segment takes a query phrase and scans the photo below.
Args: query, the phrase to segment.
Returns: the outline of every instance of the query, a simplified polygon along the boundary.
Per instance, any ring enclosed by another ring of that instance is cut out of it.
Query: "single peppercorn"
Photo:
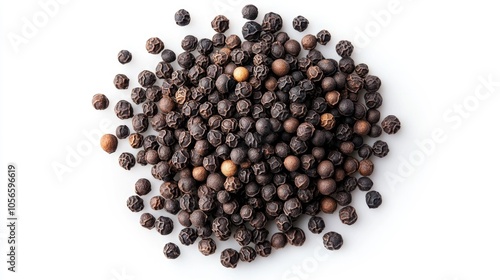
[[[314,216],[310,218],[308,224],[308,229],[313,233],[318,234],[320,233],[324,230],[325,226],[324,219],[318,216]]]
[[[156,219],[155,226],[156,230],[162,235],[166,235],[170,234],[173,230],[174,227],[172,219],[171,219],[168,217],[161,216]]]
[[[92,99],[92,103],[93,107],[97,110],[102,110],[106,109],[109,105],[109,101],[107,97],[103,94],[95,94]]]
[[[382,197],[380,193],[376,191],[370,191],[366,193],[365,198],[366,198],[366,202],[369,208],[378,208],[382,203]]]
[[[148,53],[155,54],[159,54],[164,48],[164,44],[162,40],[157,37],[151,37],[153,38],[149,38],[146,42],[146,49]]]
[[[178,246],[175,244],[171,242],[168,242],[164,247],[163,252],[165,256],[169,259],[174,259],[178,258],[180,254],[180,250]]]
[[[295,17],[292,22],[292,25],[294,29],[300,32],[302,32],[308,28],[309,22],[306,18],[300,15],[296,17]]]
[[[129,85],[129,79],[126,75],[122,74],[117,74],[114,79],[114,84],[117,89],[127,89]]]
[[[156,220],[154,216],[152,214],[148,213],[143,213],[140,217],[140,225],[145,228],[147,229],[151,229],[154,227]]]
[[[388,144],[384,141],[380,140],[377,140],[373,145],[372,147],[373,151],[373,155],[378,156],[376,157],[382,158],[386,156],[389,152]]]
[[[325,30],[320,30],[316,36],[317,38],[317,42],[322,45],[325,45],[329,43],[331,39],[331,35],[329,31]]]
[[[119,156],[118,162],[119,160],[119,165],[126,170],[130,170],[135,164],[135,160],[134,156],[131,153],[125,152]]]
[[[393,134],[397,133],[400,129],[401,128],[401,124],[399,120],[396,116],[392,115],[387,115],[389,116],[385,117],[381,123],[382,129],[388,134]]]
[[[117,148],[118,142],[117,138],[115,135],[111,134],[105,134],[101,137],[100,142],[101,148],[106,152],[110,154],[115,152]]]
[[[325,248],[329,250],[337,250],[341,248],[343,244],[343,239],[341,235],[335,232],[331,231],[326,233],[323,236],[323,243]]]
[[[125,64],[130,62],[132,59],[132,54],[127,50],[120,50],[118,54],[118,60],[121,64]]]
[[[198,250],[205,256],[211,255],[211,254],[215,253],[217,247],[215,241],[211,238],[204,238],[200,240],[198,244]]]
[[[339,210],[339,216],[341,221],[345,224],[350,225],[354,224],[357,220],[358,217],[355,209],[351,206],[347,206]]]
[[[306,50],[311,50],[315,48],[317,44],[317,41],[316,36],[315,36],[311,34],[308,34],[304,36],[301,41],[302,47]]]
[[[258,14],[258,9],[255,5],[249,4],[250,5],[245,5],[242,9],[242,14],[243,18],[250,20],[254,20],[257,18]]]
[[[177,25],[181,26],[185,26],[189,24],[191,19],[190,14],[187,10],[183,9],[180,9],[175,13],[174,18]]]

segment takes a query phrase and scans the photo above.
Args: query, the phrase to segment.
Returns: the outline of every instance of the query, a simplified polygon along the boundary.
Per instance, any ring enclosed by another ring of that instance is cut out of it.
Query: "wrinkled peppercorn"
[[[185,26],[189,24],[191,19],[190,17],[190,13],[184,9],[180,9],[175,13],[174,18],[177,25],[181,26]]]

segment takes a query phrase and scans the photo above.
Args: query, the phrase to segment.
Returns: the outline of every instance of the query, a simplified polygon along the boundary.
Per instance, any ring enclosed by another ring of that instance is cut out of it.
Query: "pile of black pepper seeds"
[[[378,138],[383,131],[392,135],[400,129],[400,122],[394,115],[387,116],[379,125],[382,96],[378,91],[381,85],[380,78],[370,74],[367,64],[356,64],[351,57],[354,47],[349,41],[341,40],[334,46],[341,60],[324,58],[316,44],[327,45],[332,35],[325,29],[314,35],[305,35],[300,42],[281,31],[283,21],[280,15],[272,12],[265,14],[261,23],[255,21],[259,10],[253,5],[246,5],[241,12],[248,21],[242,26],[242,36],[223,34],[229,29],[229,18],[220,14],[210,23],[216,32],[211,39],[186,36],[181,43],[183,53],[177,54],[166,48],[161,39],[154,37],[145,42],[147,51],[162,58],[154,71],[143,70],[137,77],[141,87],[131,89],[131,101],[142,106],[142,112],[134,112],[132,104],[126,100],[118,101],[114,109],[118,119],[132,119],[132,131],[125,125],[118,126],[115,135],[108,134],[101,143],[105,152],[115,152],[118,139],[127,139],[135,154],[124,152],[119,157],[119,165],[129,171],[135,164],[151,165],[151,175],[160,181],[159,193],[149,200],[153,212],[140,215],[140,223],[143,227],[156,230],[163,235],[172,234],[174,225],[171,218],[164,216],[167,212],[176,216],[183,227],[179,232],[179,242],[185,245],[198,244],[199,251],[206,256],[216,252],[216,239],[222,241],[234,238],[241,248],[221,250],[220,259],[222,266],[233,268],[240,262],[252,262],[257,256],[266,257],[273,251],[286,245],[301,246],[305,241],[305,232],[295,224],[300,217],[309,215],[308,229],[315,234],[321,234],[326,225],[320,213],[333,214],[339,208],[338,215],[344,224],[350,225],[357,221],[357,212],[351,205],[351,193],[357,189],[366,192],[366,203],[369,208],[376,208],[383,202],[380,193],[372,189],[373,183],[369,177],[374,169],[371,157],[385,157],[389,151],[387,143],[379,140],[370,145],[364,142],[369,138]],[[128,198],[127,205],[132,212],[141,212],[145,206],[142,197],[152,191],[152,182],[142,177],[135,185],[136,194]],[[326,249],[337,250],[344,244],[341,234],[332,231],[323,234],[323,242]],[[180,248],[170,241],[163,247],[166,258],[175,259],[180,255]],[[92,104],[97,109],[107,109],[109,102],[104,94],[95,94]],[[180,26],[188,25],[191,17],[185,9],[175,13],[175,21]],[[119,73],[113,80],[117,89],[128,89],[129,77]],[[297,16],[292,23],[294,29],[302,33],[310,22],[302,16]],[[131,61],[133,55],[124,49],[117,57],[122,65]],[[176,59],[181,69],[176,69],[171,65]],[[155,134],[144,135],[151,126]]]

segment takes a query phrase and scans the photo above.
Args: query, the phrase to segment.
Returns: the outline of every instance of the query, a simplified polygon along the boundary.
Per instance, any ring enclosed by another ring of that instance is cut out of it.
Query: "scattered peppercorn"
[[[109,101],[107,97],[103,94],[95,94],[92,99],[92,103],[93,107],[97,110],[102,110],[106,109],[109,105]]]
[[[177,25],[181,26],[185,26],[189,24],[191,19],[190,14],[189,12],[184,9],[180,9],[175,13],[174,18]]]

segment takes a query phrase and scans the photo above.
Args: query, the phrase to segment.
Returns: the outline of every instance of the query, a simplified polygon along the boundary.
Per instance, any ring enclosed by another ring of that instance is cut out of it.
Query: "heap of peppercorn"
[[[343,39],[334,47],[341,60],[325,58],[317,48],[317,44],[327,45],[332,35],[325,29],[315,35],[307,34],[299,42],[281,30],[283,21],[280,15],[272,12],[265,14],[261,23],[254,21],[259,11],[253,4],[241,9],[243,17],[249,20],[242,26],[242,36],[234,34],[226,35],[230,21],[225,15],[217,15],[210,24],[216,33],[210,38],[197,38],[189,34],[180,42],[184,52],[177,54],[167,48],[159,37],[147,39],[146,52],[162,57],[154,71],[142,70],[137,77],[140,86],[130,90],[130,101],[142,107],[138,113],[128,100],[119,100],[113,110],[119,119],[131,119],[132,131],[125,125],[117,126],[115,135],[107,134],[101,138],[101,147],[108,153],[115,152],[120,139],[126,139],[135,153],[123,152],[118,159],[120,166],[129,171],[137,164],[151,166],[151,175],[158,180],[159,192],[148,201],[153,212],[140,215],[140,225],[166,236],[173,231],[173,221],[166,214],[176,215],[183,228],[179,232],[179,242],[185,245],[197,244],[202,255],[210,255],[216,252],[215,239],[222,241],[234,238],[241,247],[238,251],[230,248],[221,251],[220,260],[223,266],[233,268],[241,261],[250,262],[259,256],[264,257],[286,245],[301,246],[307,236],[295,223],[302,216],[309,215],[308,229],[315,234],[323,233],[325,222],[319,213],[333,214],[337,211],[342,224],[351,225],[359,218],[355,209],[350,205],[353,191],[358,188],[366,192],[366,202],[369,208],[378,208],[382,202],[381,193],[372,190],[373,182],[369,177],[374,171],[372,156],[383,158],[390,152],[387,143],[381,140],[368,144],[370,138],[378,138],[383,131],[391,135],[399,131],[400,123],[397,117],[389,114],[379,125],[382,96],[379,92],[382,80],[370,74],[367,64],[356,64],[351,56],[355,46]],[[151,192],[153,183],[142,177],[135,185],[135,194],[128,198],[127,205],[132,212],[141,212],[144,208],[143,197]],[[342,246],[343,238],[339,233],[330,231],[322,235],[325,249],[336,250]],[[163,247],[166,258],[175,259],[180,255],[180,248],[170,241]],[[91,101],[96,110],[108,108],[109,101],[104,94],[96,94]],[[299,15],[292,20],[293,28],[301,33],[307,29],[310,21]],[[184,26],[190,23],[190,13],[180,9],[174,16],[177,25]],[[128,89],[129,77],[119,73],[114,79],[115,88],[122,90]],[[133,54],[123,49],[118,55],[118,61],[123,64],[130,62]],[[176,60],[181,68],[175,69],[171,63]],[[274,234],[268,234],[271,228],[278,229]]]

